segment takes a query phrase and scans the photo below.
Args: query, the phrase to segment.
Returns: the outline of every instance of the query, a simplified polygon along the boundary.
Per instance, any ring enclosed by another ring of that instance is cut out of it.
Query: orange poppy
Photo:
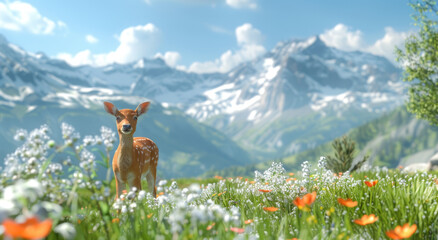
[[[236,233],[240,234],[245,232],[245,230],[243,228],[231,227],[230,230]]]
[[[218,176],[213,177],[219,180],[222,180],[224,178],[220,176]]]
[[[259,189],[260,192],[264,192],[265,193],[273,191],[271,190]]]
[[[253,184],[255,183],[255,181],[251,181],[248,183]]]
[[[372,214],[368,215],[364,215],[359,219],[354,220],[354,224],[355,223],[359,225],[365,226],[366,225],[371,224],[377,221],[378,219],[379,218],[374,215],[375,214]]]
[[[301,209],[307,206],[309,206],[315,201],[316,197],[316,192],[311,192],[313,193],[309,193],[303,196],[303,198],[298,197],[292,202],[300,209]]]
[[[273,207],[265,207],[263,208],[265,211],[274,212],[276,211],[280,208]]]
[[[249,219],[243,222],[246,224],[249,224],[254,222],[253,219]]]
[[[407,223],[402,226],[398,226],[393,230],[387,231],[386,234],[389,238],[394,239],[402,239],[411,237],[415,232],[417,229],[416,223],[411,226],[409,226],[409,223]]]
[[[153,215],[153,213],[151,213],[147,215],[147,218],[151,218]]]
[[[352,208],[353,207],[357,206],[358,202],[356,201],[351,200],[353,199],[345,199],[339,198],[337,199],[340,204],[344,206]]]
[[[214,225],[215,227],[215,223],[211,223],[213,224],[207,226],[206,230],[208,230],[208,231],[212,229],[213,227]]]
[[[289,176],[294,176],[294,173],[289,173]]]
[[[47,219],[43,221],[40,221],[35,217],[25,219],[27,220],[23,223],[18,223],[10,219],[3,220],[4,234],[12,238],[35,239],[45,238],[50,233],[52,226],[52,219]]]
[[[120,219],[118,218],[114,218],[113,220],[112,218],[112,223],[119,223],[120,221]]]
[[[364,182],[368,187],[372,187],[376,185],[378,182],[378,180],[374,180],[374,181],[369,182],[371,181],[364,181]]]

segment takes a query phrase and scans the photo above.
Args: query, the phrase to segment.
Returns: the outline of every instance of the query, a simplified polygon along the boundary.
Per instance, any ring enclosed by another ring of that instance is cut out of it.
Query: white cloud
[[[210,30],[216,33],[225,34],[232,34],[232,32],[222,27],[214,25],[207,25]]]
[[[85,36],[86,41],[89,43],[93,44],[98,42],[99,40],[97,38],[90,34],[89,34]]]
[[[6,29],[14,31],[27,31],[34,34],[50,34],[54,31],[57,26],[62,28],[66,27],[65,23],[61,21],[55,22],[43,16],[39,13],[37,9],[30,4],[19,1],[12,2],[0,2],[0,28]]]
[[[76,55],[72,56],[71,54],[65,53],[61,53],[57,55],[57,58],[61,59],[67,62],[72,66],[87,65],[92,65],[93,63],[93,57],[90,51],[91,50],[83,50],[85,51],[78,52]]]
[[[342,24],[337,24],[334,28],[325,31],[320,37],[327,45],[346,51],[359,51],[368,52],[377,55],[383,56],[395,64],[395,59],[394,52],[395,46],[401,47],[405,40],[411,33],[405,32],[396,32],[393,28],[389,27],[385,28],[385,35],[372,44],[368,44],[364,41],[362,32],[358,30],[354,31],[346,25]]]
[[[151,23],[141,26],[141,25],[124,29],[121,33],[119,39],[120,44],[117,49],[113,52],[109,53],[110,61],[121,63],[126,63],[134,61],[139,59],[143,57],[151,57],[155,51],[159,43],[160,34],[158,28]]]
[[[367,51],[377,55],[379,55],[383,56],[387,58],[393,62],[395,62],[395,46],[400,47],[404,44],[405,40],[410,34],[411,33],[403,32],[396,32],[393,28],[389,27],[385,28],[385,33],[384,37],[376,41],[374,44],[367,48]]]
[[[181,58],[181,55],[177,52],[171,51],[169,51],[164,54],[158,53],[155,56],[155,58],[159,58],[163,59],[166,63],[168,65],[172,67],[176,67],[178,62]]]
[[[265,48],[261,44],[264,37],[258,29],[253,28],[251,24],[246,23],[241,26],[237,27],[235,31],[236,36],[236,40],[240,47],[240,49],[234,52],[229,50],[222,54],[219,59],[216,59],[212,61],[202,62],[193,62],[187,70],[191,72],[201,73],[222,72],[226,72],[237,66],[239,64],[243,62],[252,60],[260,56],[266,52]]]
[[[363,48],[365,44],[363,40],[361,31],[357,30],[352,32],[350,28],[343,24],[337,24],[333,29],[327,30],[322,34],[320,36],[321,40],[322,40],[328,45],[342,50],[349,51],[359,50]]]
[[[243,46],[246,45],[251,45],[253,44],[258,45],[262,42],[264,37],[263,36],[259,30],[255,28],[250,24],[246,23],[241,26],[237,27],[235,31],[236,37],[238,44]]]
[[[56,56],[57,58],[65,60],[72,66],[87,65],[101,66],[113,63],[127,63],[132,62],[144,57],[153,57],[154,54],[159,43],[160,35],[159,29],[151,23],[133,27],[129,27],[123,30],[118,38],[120,43],[117,49],[108,53],[96,54],[91,54],[90,50],[85,50],[73,55],[66,53],[61,53]]]
[[[226,0],[226,4],[234,8],[238,8],[238,9],[242,8],[255,9],[257,8],[257,5],[256,0]]]

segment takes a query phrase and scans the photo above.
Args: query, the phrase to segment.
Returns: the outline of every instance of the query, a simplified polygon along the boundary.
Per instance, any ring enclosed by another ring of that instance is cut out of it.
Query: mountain
[[[13,139],[16,130],[20,128],[31,130],[43,124],[48,124],[57,142],[62,142],[62,137],[60,131],[61,122],[66,122],[74,126],[82,136],[99,134],[100,125],[106,126],[115,130],[115,120],[103,110],[102,101],[111,101],[119,108],[135,108],[139,103],[149,99],[129,94],[129,86],[124,81],[123,76],[138,74],[145,74],[145,70],[139,70],[129,65],[115,65],[95,69],[88,67],[74,68],[62,61],[50,59],[42,54],[30,54],[7,42],[4,38],[0,38],[0,137],[2,144],[0,151],[1,158],[5,157],[7,153],[14,151],[18,144]],[[160,150],[159,173],[163,178],[197,176],[208,170],[220,169],[232,165],[244,165],[250,163],[251,159],[247,152],[222,133],[193,119],[177,108],[153,101],[151,108],[144,119],[140,121],[137,129],[136,136],[147,136],[155,141]],[[149,64],[163,65],[163,61],[155,60],[150,60]],[[107,85],[104,81],[108,76],[112,81]],[[128,91],[124,91],[123,85],[127,86]],[[108,71],[109,67],[116,70]],[[132,68],[131,73],[127,70]]]
[[[281,157],[311,148],[346,132],[351,128],[373,119],[403,103],[404,83],[399,80],[401,72],[385,58],[362,52],[346,52],[328,46],[317,36],[304,40],[293,40],[279,43],[272,51],[254,61],[242,64],[228,73],[228,80],[215,88],[204,92],[205,101],[195,103],[186,110],[187,113],[204,122],[219,129],[251,151],[269,158]]]
[[[170,67],[161,59],[143,59],[127,64],[113,64],[102,67],[72,67],[63,61],[50,58],[41,53],[30,54],[0,37],[0,104],[1,108],[0,121],[7,115],[15,117],[36,115],[35,119],[48,120],[42,113],[54,116],[51,122],[56,125],[67,116],[83,114],[89,117],[100,109],[101,101],[118,101],[124,106],[134,107],[143,99],[152,99],[157,110],[152,118],[163,122],[173,118],[165,114],[171,109],[188,128],[176,127],[181,122],[169,120],[168,125],[160,128],[158,123],[154,126],[161,131],[155,136],[172,141],[166,129],[175,127],[176,135],[199,139],[196,147],[184,149],[185,142],[173,143],[163,159],[163,163],[186,159],[169,172],[182,176],[197,174],[205,170],[215,170],[225,167],[225,163],[239,165],[287,156],[313,148],[389,111],[402,104],[405,86],[399,79],[401,71],[384,58],[363,52],[346,52],[327,46],[318,36],[303,40],[292,40],[279,43],[275,48],[255,60],[241,64],[227,73],[195,74]],[[179,168],[192,162],[199,165],[196,171],[181,172]],[[0,126],[8,126],[8,131],[20,127],[18,123]],[[216,155],[210,158],[204,149],[208,149]],[[203,143],[216,146],[213,151]],[[219,160],[226,155],[226,160]],[[23,120],[20,124],[30,122]],[[80,131],[82,126],[76,126]]]
[[[415,163],[426,163],[438,150],[438,127],[430,124],[424,120],[420,120],[406,110],[404,105],[378,118],[351,130],[345,135],[356,142],[356,158],[360,158],[365,155],[369,155],[370,157],[367,164],[375,166],[383,166],[393,168],[400,166],[408,166]],[[329,141],[312,149],[277,160],[282,161],[285,167],[289,171],[297,171],[301,169],[300,165],[304,161],[315,163],[319,160],[320,156],[334,155],[334,151]],[[270,167],[270,162],[263,162],[265,163],[254,164],[242,167],[227,168],[220,171],[210,172],[205,175],[208,176],[219,174],[223,176],[248,176],[252,175],[255,169],[266,169]]]

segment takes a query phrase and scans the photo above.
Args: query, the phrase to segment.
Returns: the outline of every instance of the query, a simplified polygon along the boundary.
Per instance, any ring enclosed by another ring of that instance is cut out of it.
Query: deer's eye
[[[135,116],[133,118],[134,120],[138,120],[136,119],[139,117]]]
[[[116,117],[117,121],[120,121],[122,119],[120,118],[122,117],[118,116]]]

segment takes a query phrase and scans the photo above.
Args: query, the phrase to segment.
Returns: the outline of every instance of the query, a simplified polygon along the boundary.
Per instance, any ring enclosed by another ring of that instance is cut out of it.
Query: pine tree
[[[348,138],[349,137],[344,136],[344,137],[334,140],[332,144],[333,148],[335,151],[335,157],[329,156],[326,157],[326,168],[330,170],[335,173],[344,172],[348,171],[353,172],[360,168],[368,159],[368,156],[366,156],[352,167],[354,158],[355,146],[355,142]]]

